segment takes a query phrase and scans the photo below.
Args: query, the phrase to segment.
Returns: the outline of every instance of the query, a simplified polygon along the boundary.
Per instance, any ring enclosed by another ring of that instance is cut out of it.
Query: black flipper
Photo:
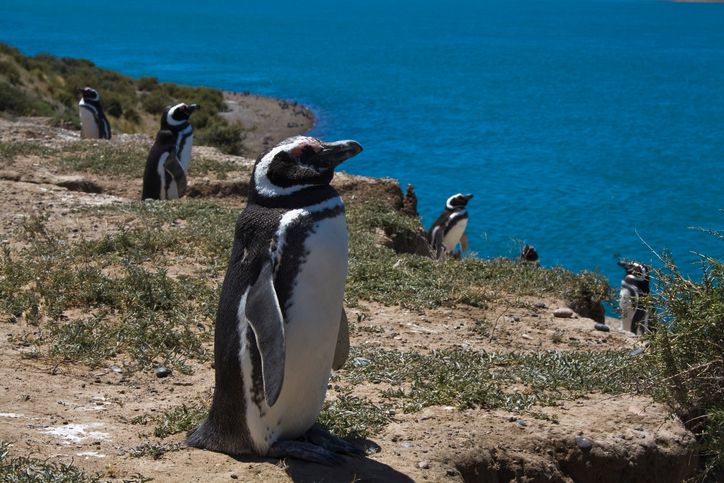
[[[187,181],[186,174],[177,157],[173,149],[169,151],[169,155],[164,163],[164,168],[169,177],[175,181],[177,185],[178,196],[179,198],[183,196],[187,187]]]
[[[274,286],[271,261],[267,261],[263,266],[256,280],[250,288],[246,300],[245,315],[254,332],[258,349],[261,356],[263,385],[267,403],[270,407],[274,405],[280,393],[283,384],[285,363],[285,334],[283,317]]]

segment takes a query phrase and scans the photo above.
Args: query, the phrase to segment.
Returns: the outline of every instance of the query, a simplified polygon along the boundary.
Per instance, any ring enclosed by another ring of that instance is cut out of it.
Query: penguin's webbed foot
[[[365,449],[335,436],[316,423],[298,440],[277,441],[268,449],[267,456],[275,458],[291,457],[311,462],[329,465],[335,465],[343,463],[344,459],[340,454],[355,456],[365,456]]]
[[[271,446],[267,452],[266,456],[274,458],[285,458],[289,457],[330,466],[343,463],[344,459],[339,455],[318,445],[306,441],[290,440],[278,441]]]
[[[365,456],[366,452],[363,448],[348,442],[334,435],[316,423],[313,427],[309,429],[305,435],[305,438],[315,444],[325,449],[335,453],[340,453],[355,456]]]

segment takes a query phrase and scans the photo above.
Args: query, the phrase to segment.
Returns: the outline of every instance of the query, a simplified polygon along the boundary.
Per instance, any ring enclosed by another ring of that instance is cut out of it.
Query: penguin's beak
[[[629,267],[629,263],[625,261],[621,260],[616,263],[621,267],[625,269],[628,269]]]
[[[200,109],[201,107],[200,105],[196,104],[192,104],[188,106],[189,110],[189,114],[190,114]]]
[[[472,194],[468,194],[463,197],[465,198],[467,202],[468,201],[474,197],[474,195]]]
[[[319,165],[328,168],[334,168],[346,160],[360,153],[363,149],[361,145],[355,141],[351,140],[343,140],[341,141],[322,143],[322,150],[317,153],[317,161]]]

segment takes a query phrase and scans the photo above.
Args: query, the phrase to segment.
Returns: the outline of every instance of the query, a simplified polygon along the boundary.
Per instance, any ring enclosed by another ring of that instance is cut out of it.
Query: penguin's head
[[[100,96],[98,92],[94,89],[90,87],[86,87],[81,90],[81,95],[83,100],[86,101],[96,102],[100,101]]]
[[[473,198],[473,194],[468,194],[466,195],[459,193],[452,196],[447,200],[446,205],[446,209],[453,210],[457,208],[465,207],[469,200]]]
[[[197,104],[192,104],[180,103],[175,105],[167,106],[164,110],[161,117],[161,129],[169,129],[174,130],[183,129],[187,124],[191,115],[201,107]]]
[[[539,260],[539,256],[534,246],[527,244],[525,244],[521,251],[521,255],[520,256],[521,260],[526,261],[535,262]]]
[[[358,154],[362,149],[360,144],[352,140],[346,140],[331,142],[324,142],[312,137],[302,136],[296,136],[283,141],[258,159],[252,176],[256,193],[262,196],[270,197],[287,195],[308,187],[328,185],[333,178],[335,168],[344,161]]]
[[[648,279],[649,275],[648,276],[649,268],[645,265],[635,261],[627,261],[621,260],[616,263],[625,270],[627,275],[632,275],[638,278],[644,279]]]

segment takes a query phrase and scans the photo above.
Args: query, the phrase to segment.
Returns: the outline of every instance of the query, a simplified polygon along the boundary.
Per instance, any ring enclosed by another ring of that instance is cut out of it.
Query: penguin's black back
[[[160,194],[162,185],[162,181],[158,173],[158,162],[163,153],[175,150],[175,134],[168,130],[160,130],[157,134],[156,139],[148,155],[145,168],[142,195],[142,199],[160,199]]]
[[[443,230],[443,236],[448,232],[453,225],[449,223],[450,220],[453,215],[462,212],[466,212],[455,219],[457,221],[468,218],[467,212],[464,206],[460,206],[453,209],[446,208],[437,219],[430,228],[428,232],[428,241],[432,244],[434,240],[431,239],[433,231],[436,227],[441,227]]]

